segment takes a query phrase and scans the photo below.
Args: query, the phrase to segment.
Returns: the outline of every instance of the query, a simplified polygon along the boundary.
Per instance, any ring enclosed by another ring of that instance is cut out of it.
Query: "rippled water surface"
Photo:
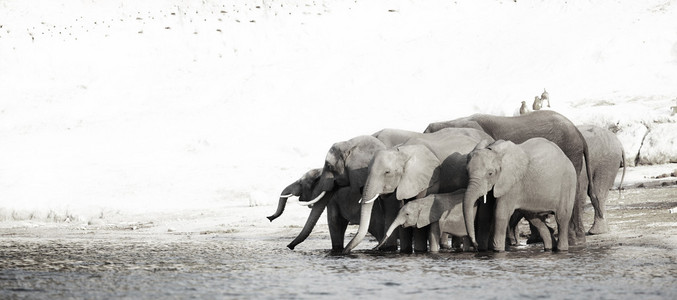
[[[112,297],[151,298],[164,297],[313,298],[320,295],[338,298],[349,296],[393,296],[478,295],[484,297],[518,297],[623,298],[630,297],[676,299],[677,295],[675,260],[676,254],[670,250],[620,246],[600,249],[582,249],[564,253],[543,253],[538,246],[526,246],[507,253],[452,253],[407,255],[378,253],[365,251],[346,256],[332,256],[326,250],[296,251],[273,249],[274,240],[228,240],[190,241],[159,243],[136,240],[109,242],[101,239],[88,241],[14,241],[1,243],[0,297],[35,298],[74,297],[83,298]]]
[[[383,297],[398,299],[448,296],[457,299],[461,297],[498,298],[643,299],[677,299],[677,254],[674,247],[638,243],[623,235],[612,242],[596,243],[564,253],[542,252],[542,245],[519,246],[504,253],[451,253],[407,255],[360,250],[348,256],[331,255],[328,250],[330,245],[325,229],[324,234],[314,234],[294,251],[284,247],[294,236],[240,236],[226,233],[156,235],[147,231],[82,231],[59,235],[41,234],[37,235],[3,232],[0,238],[0,299],[26,298],[31,299],[76,298],[171,298],[306,299],[327,298],[344,299],[348,297],[374,298]],[[632,224],[643,207],[654,209],[654,202],[630,203],[634,194],[647,195],[629,191],[625,203],[610,204],[609,211],[616,214],[615,229],[622,224]],[[664,212],[661,218],[670,226],[675,215],[666,212],[677,203],[673,199],[675,189],[668,193],[657,194],[665,207],[648,212]],[[636,225],[624,225],[632,231]],[[375,240],[369,240],[366,244],[375,245]]]

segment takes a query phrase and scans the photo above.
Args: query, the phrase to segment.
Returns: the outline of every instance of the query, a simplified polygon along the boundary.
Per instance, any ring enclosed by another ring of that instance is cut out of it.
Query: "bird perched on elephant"
[[[554,213],[559,233],[557,249],[561,251],[567,251],[569,247],[568,240],[568,228],[575,200],[577,176],[572,164],[561,149],[554,143],[543,138],[533,138],[517,145],[509,141],[499,140],[485,147],[484,143],[479,144],[468,156],[467,166],[469,181],[463,202],[463,213],[468,235],[476,248],[477,245],[474,228],[476,206],[479,198],[485,197],[491,190],[496,200],[494,218],[493,249],[500,252],[505,250],[506,229],[510,218],[516,210],[520,210],[530,222],[535,225],[544,241],[545,251],[553,248],[550,232],[540,218],[547,214]]]
[[[479,130],[449,128],[410,139],[396,147],[377,151],[368,166],[368,176],[364,186],[361,216],[358,232],[345,248],[344,252],[349,252],[360,243],[366,234],[366,229],[370,222],[370,213],[373,201],[380,197],[384,200],[384,206],[389,207],[388,202],[394,202],[423,197],[430,194],[451,192],[467,186],[467,173],[465,169],[466,159],[465,154],[469,153],[480,141],[494,141],[490,136]],[[427,249],[427,234],[423,231],[414,230],[414,251],[423,252]],[[400,252],[411,253],[411,244],[406,237],[400,236]]]
[[[440,248],[440,241],[443,234],[448,234],[457,237],[463,238],[463,251],[469,251],[471,243],[466,230],[463,214],[462,204],[465,193],[465,189],[459,189],[452,193],[432,194],[422,198],[410,201],[401,208],[395,220],[390,226],[380,244],[375,248],[379,248],[392,234],[398,226],[409,227],[415,226],[419,228],[430,225],[430,230],[429,239],[431,252],[439,252]]]
[[[591,202],[598,203],[598,198],[596,194],[589,164],[583,164],[584,160],[589,162],[588,146],[582,134],[570,120],[555,111],[545,110],[540,110],[522,116],[508,117],[479,114],[444,122],[430,123],[424,132],[434,132],[446,128],[473,128],[482,130],[496,140],[506,140],[518,144],[522,143],[529,139],[537,137],[545,138],[555,143],[565,154],[573,164],[577,177],[585,167],[588,184],[577,181],[577,195],[585,194],[586,189]],[[584,198],[577,196],[569,228],[569,245],[581,245],[585,243],[585,231],[581,217]],[[594,204],[594,208],[600,205]]]
[[[326,208],[327,214],[327,218],[333,253],[343,251],[345,232],[348,224],[358,224],[360,215],[360,206],[359,201],[361,194],[355,193],[348,187],[341,188],[321,198],[314,201],[309,201],[313,191],[319,188],[318,184],[320,175],[322,169],[312,169],[282,190],[276,212],[272,215],[267,217],[271,222],[280,216],[284,211],[288,198],[296,196],[299,197],[299,204],[313,207],[302,230],[299,234],[287,247],[293,250],[297,245],[301,243],[309,236],[323,212]],[[372,226],[369,226],[369,233],[379,240],[384,236],[384,215],[380,201],[375,204],[376,208],[372,212],[371,218],[375,220]]]

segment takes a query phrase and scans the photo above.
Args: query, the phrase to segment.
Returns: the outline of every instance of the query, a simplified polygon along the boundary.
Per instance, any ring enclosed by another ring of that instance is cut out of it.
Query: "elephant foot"
[[[594,235],[608,233],[609,231],[608,225],[605,219],[596,219],[591,227],[588,232],[589,235]]]

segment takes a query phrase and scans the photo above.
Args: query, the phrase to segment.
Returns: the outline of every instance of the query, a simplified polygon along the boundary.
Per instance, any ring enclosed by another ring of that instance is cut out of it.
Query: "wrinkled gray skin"
[[[388,239],[398,226],[420,228],[430,225],[430,230],[429,239],[431,252],[439,252],[440,248],[440,239],[443,234],[448,234],[457,237],[463,238],[463,251],[469,251],[471,243],[466,230],[463,214],[462,204],[465,193],[465,189],[460,189],[452,193],[436,194],[429,195],[423,198],[410,201],[401,208],[395,220],[388,229],[385,236],[377,248]]]
[[[595,211],[594,222],[588,233],[591,234],[601,234],[609,232],[608,224],[605,218],[606,208],[606,202],[609,191],[613,186],[616,177],[621,166],[623,167],[622,177],[619,186],[619,196],[621,191],[621,187],[624,179],[626,167],[624,150],[622,145],[614,133],[608,130],[597,126],[589,125],[577,126],[587,142],[590,155],[590,168],[595,189],[595,193],[598,197],[598,202],[592,202]],[[586,176],[579,175],[579,181],[586,185],[588,179]],[[585,193],[578,191],[577,198],[582,198],[586,197]]]
[[[293,250],[297,245],[301,243],[309,236],[326,207],[328,224],[332,245],[332,252],[341,252],[343,249],[345,232],[348,224],[358,224],[360,215],[360,207],[359,200],[361,196],[359,193],[352,193],[350,188],[346,187],[338,189],[336,192],[331,192],[313,205],[308,218],[301,232],[287,247]],[[314,169],[307,172],[299,179],[288,186],[282,191],[275,214],[268,217],[271,222],[282,214],[290,195],[299,197],[299,203],[308,202],[314,190],[319,189],[318,185],[321,169]],[[384,224],[384,216],[380,201],[375,204],[376,208],[372,211],[372,218],[375,219],[374,226],[370,226],[369,233],[380,240],[384,235],[384,227],[377,224]]]
[[[624,150],[622,145],[614,133],[608,130],[594,125],[577,126],[585,139],[589,149],[590,167],[592,174],[595,189],[595,193],[599,198],[599,207],[595,208],[594,222],[588,233],[592,235],[607,233],[609,230],[607,222],[605,218],[606,206],[609,190],[612,188],[620,166],[622,166],[623,170],[619,186],[619,196],[626,171]],[[511,221],[510,228],[513,231],[508,233],[510,244],[515,245],[517,242],[517,233],[515,229],[521,217]],[[587,176],[581,173],[577,179],[587,185]],[[582,198],[586,197],[582,190],[578,190],[577,198]]]
[[[520,116],[512,117],[507,117],[478,114],[472,116],[444,122],[430,123],[424,132],[434,132],[444,128],[473,128],[482,130],[496,140],[507,140],[519,144],[531,138],[538,137],[546,138],[559,146],[572,163],[578,177],[584,169],[583,175],[587,177],[589,183],[577,182],[577,195],[584,195],[586,190],[595,208],[599,207],[599,202],[591,172],[588,164],[584,164],[584,161],[589,161],[588,145],[580,132],[571,121],[557,112],[546,110],[541,110]],[[585,245],[585,230],[582,220],[582,210],[585,198],[577,196],[569,228],[569,245]]]
[[[480,130],[451,128],[413,138],[400,145],[390,149],[377,151],[368,167],[368,174],[363,193],[362,215],[358,232],[345,248],[344,252],[348,253],[361,242],[366,234],[366,229],[370,222],[369,218],[371,209],[369,201],[382,195],[386,196],[385,202],[397,200],[402,201],[415,198],[420,198],[430,194],[451,192],[467,186],[467,173],[465,169],[466,159],[465,154],[469,153],[481,140],[492,141],[490,137]],[[426,230],[414,230],[414,251],[423,252],[427,251],[427,237]],[[410,244],[401,236],[400,252],[411,253]],[[391,199],[394,193],[395,199]]]
[[[463,203],[464,217],[468,234],[472,242],[476,246],[474,223],[475,206],[480,198],[492,191],[496,200],[494,215],[494,237],[492,242],[494,251],[505,251],[506,232],[510,218],[516,210],[522,211],[529,221],[537,227],[544,241],[545,250],[553,249],[549,229],[540,221],[540,217],[554,212],[559,232],[556,250],[568,251],[568,228],[575,199],[577,177],[573,165],[557,145],[543,138],[532,138],[521,144],[517,145],[509,141],[500,140],[485,147],[481,143],[468,156],[467,170],[470,179]]]
[[[384,129],[370,136],[365,135],[356,137],[349,140],[338,142],[332,145],[327,153],[317,188],[313,193],[311,199],[315,200],[320,197],[322,192],[327,193],[324,197],[343,188],[349,187],[351,195],[360,194],[366,181],[368,165],[376,151],[388,148],[414,137],[423,135],[422,133],[395,129]],[[392,202],[387,202],[382,208],[384,215],[384,223],[380,224],[385,232],[386,226],[390,224],[399,210],[399,204]],[[397,240],[393,239],[382,249],[387,250],[397,250]],[[336,202],[354,202],[359,204],[359,199],[337,199]]]

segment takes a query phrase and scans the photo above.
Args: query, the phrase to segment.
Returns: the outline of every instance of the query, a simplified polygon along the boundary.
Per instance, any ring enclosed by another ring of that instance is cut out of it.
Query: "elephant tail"
[[[622,186],[624,179],[626,171],[626,166],[627,168],[625,153],[624,149],[621,146],[621,151],[622,161],[621,161],[623,169],[622,175],[618,188],[619,195],[619,199],[621,198],[622,194]]]
[[[592,203],[598,203],[598,198],[595,193],[591,169],[590,166],[589,151],[587,143],[583,136],[581,132],[577,129],[578,134],[582,142],[583,146],[583,152],[585,163],[585,170],[587,174],[588,182],[588,195],[590,198]]]

